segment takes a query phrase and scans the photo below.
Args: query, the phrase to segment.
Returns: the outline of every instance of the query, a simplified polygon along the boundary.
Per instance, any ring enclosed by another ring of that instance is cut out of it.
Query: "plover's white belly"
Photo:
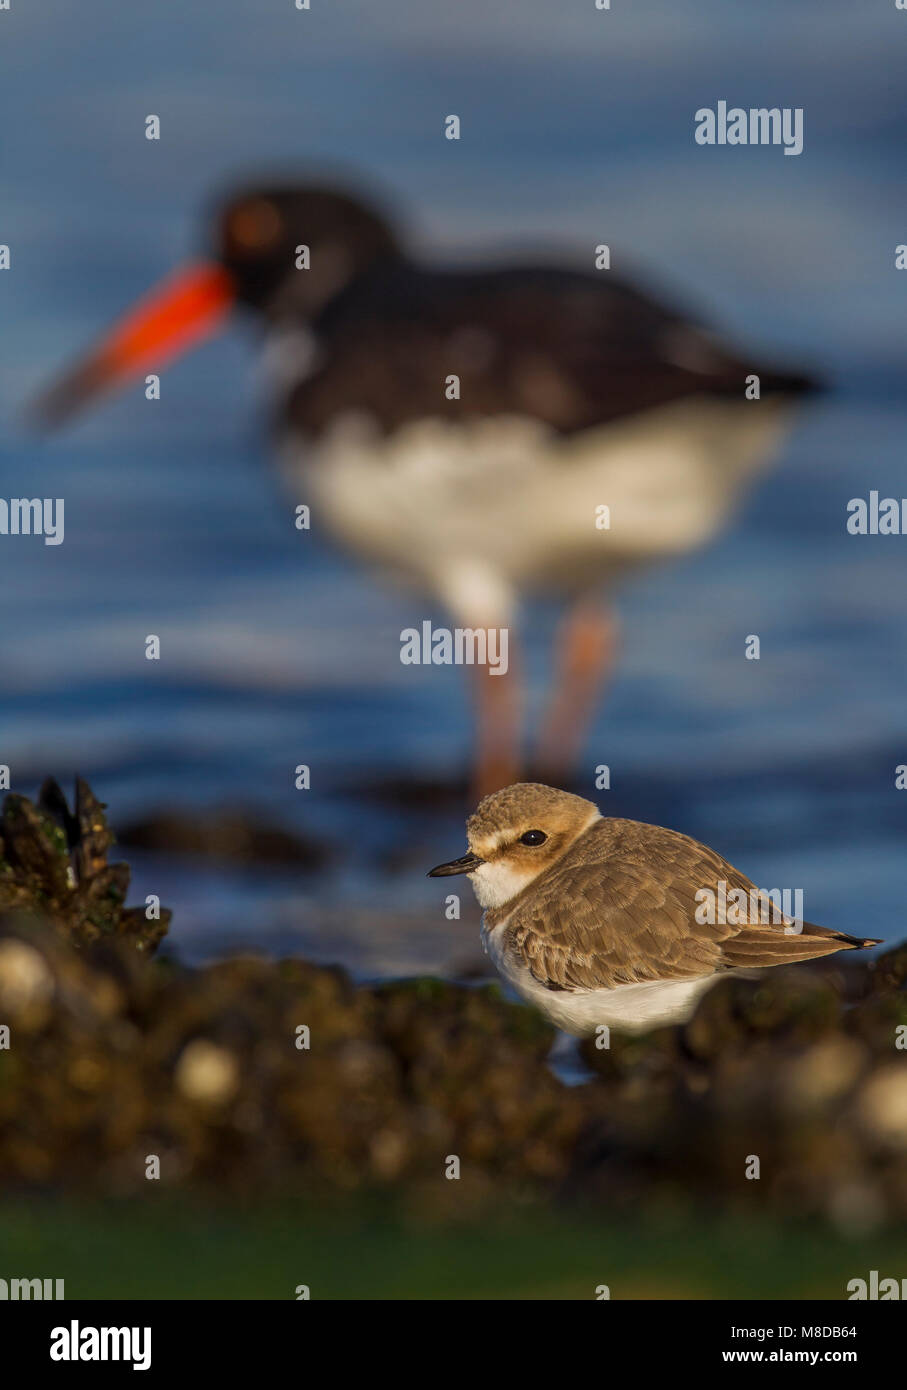
[[[712,974],[692,980],[656,981],[621,985],[611,989],[597,989],[581,991],[551,990],[540,984],[514,955],[506,950],[504,925],[499,925],[493,932],[482,931],[483,944],[499,972],[525,1000],[535,1006],[563,1031],[579,1036],[591,1035],[602,1025],[627,1033],[640,1033],[662,1026],[684,1022],[691,1016],[701,996],[722,978],[722,974]]]
[[[315,445],[293,440],[284,451],[284,469],[297,500],[312,505],[312,525],[323,524],[350,548],[390,568],[405,579],[433,589],[456,608],[469,607],[471,577],[492,573],[503,591],[542,586],[578,588],[635,564],[686,551],[708,540],[721,526],[746,480],[765,458],[784,426],[784,411],[775,403],[691,398],[565,438],[530,418],[505,416],[455,423],[432,419],[413,421],[384,438],[368,416],[349,414],[338,419]],[[610,526],[601,527],[601,506],[610,509]]]

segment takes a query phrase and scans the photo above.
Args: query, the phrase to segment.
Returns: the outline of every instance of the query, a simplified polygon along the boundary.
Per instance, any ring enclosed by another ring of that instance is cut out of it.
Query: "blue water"
[[[903,177],[905,15],[885,6],[857,13],[848,1],[732,7],[721,1],[559,8],[540,1],[448,6],[312,2],[312,11],[227,0],[121,8],[111,0],[55,1],[0,13],[0,240],[12,247],[12,270],[0,273],[0,495],[65,497],[66,541],[54,549],[29,538],[0,538],[0,757],[28,792],[46,775],[88,775],[121,823],[157,808],[248,804],[334,847],[325,873],[252,872],[135,854],[134,899],[154,890],[175,908],[173,942],[190,957],[246,941],[346,963],[363,975],[467,967],[476,960],[476,911],[465,895],[461,922],[444,919],[442,890],[423,870],[462,849],[462,806],[428,810],[378,793],[384,777],[457,778],[469,757],[471,720],[459,671],[400,666],[400,628],[439,614],[423,600],[382,587],[316,534],[296,533],[269,470],[253,338],[242,324],[166,372],[159,404],[134,389],[55,438],[39,442],[21,428],[22,403],[147,285],[202,243],[201,205],[231,178],[287,166],[353,170],[395,197],[419,247],[446,259],[538,245],[586,260],[595,243],[680,295],[745,344],[822,373],[833,389],[805,414],[776,465],[717,544],[684,562],[641,576],[619,594],[624,659],[586,751],[585,786],[599,761],[613,769],[604,809],[671,824],[711,842],[766,886],[803,887],[812,919],[895,939],[903,936],[907,792],[895,791],[895,765],[907,761],[907,536],[854,538],[844,531],[846,501],[871,490],[905,496],[906,273],[894,270],[894,245],[907,239]],[[692,142],[692,112],[718,101],[805,108],[806,150],[794,159],[775,149],[701,149]],[[534,610],[528,636],[534,700],[539,700],[554,612]],[[291,775],[298,762],[313,765],[313,789],[297,793]],[[455,111],[463,123],[459,145],[441,139],[442,120]],[[162,636],[163,660],[144,660],[146,634]],[[746,634],[761,635],[761,661],[742,659]],[[161,116],[162,141],[143,139],[146,114]]]

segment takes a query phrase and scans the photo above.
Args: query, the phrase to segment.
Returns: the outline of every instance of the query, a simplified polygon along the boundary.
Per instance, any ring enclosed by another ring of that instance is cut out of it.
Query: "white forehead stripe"
[[[480,841],[470,842],[474,852],[481,857],[489,856],[496,852],[503,845],[511,843],[515,835],[515,829],[504,829],[482,837]]]

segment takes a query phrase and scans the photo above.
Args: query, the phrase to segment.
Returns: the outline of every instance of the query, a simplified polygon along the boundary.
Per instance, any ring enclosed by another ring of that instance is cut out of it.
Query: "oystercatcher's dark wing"
[[[763,396],[772,390],[797,395],[811,388],[805,377],[782,374],[738,355],[688,318],[603,272],[596,275],[530,268],[504,271],[431,273],[402,262],[385,265],[354,283],[331,303],[315,326],[321,352],[317,370],[294,389],[288,408],[293,425],[317,435],[339,413],[354,409],[366,410],[387,432],[412,419],[436,416],[452,419],[501,414],[530,415],[567,434],[694,394],[743,396],[746,375],[759,373]],[[460,378],[459,399],[447,400],[444,386],[452,374]]]

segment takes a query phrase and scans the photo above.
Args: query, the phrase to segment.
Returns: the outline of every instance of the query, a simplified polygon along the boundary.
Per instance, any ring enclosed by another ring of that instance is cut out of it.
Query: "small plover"
[[[36,413],[45,423],[59,423],[103,392],[160,366],[220,326],[234,305],[253,312],[267,331],[265,362],[272,369],[281,460],[294,500],[310,504],[312,520],[353,552],[446,606],[459,629],[507,629],[511,655],[507,675],[478,668],[477,786],[485,793],[518,776],[521,698],[513,632],[519,599],[534,593],[556,593],[567,600],[549,708],[541,729],[539,765],[564,771],[575,757],[615,650],[614,624],[599,592],[632,568],[687,553],[712,539],[729,518],[747,484],[766,464],[811,381],[731,346],[684,312],[640,290],[609,269],[581,271],[541,265],[442,270],[416,263],[386,216],[357,197],[326,187],[285,185],[242,190],[217,209],[208,241],[214,256],[183,271],[154,291],[89,355],[45,394]]]
[[[712,849],[675,830],[629,820],[603,817],[593,802],[542,784],[515,784],[485,798],[467,822],[468,854],[430,870],[430,877],[467,874],[483,909],[482,942],[504,979],[562,1030],[577,1035],[593,1034],[602,1025],[629,1033],[687,1020],[704,991],[730,972],[747,972],[881,943],[794,919]]]

